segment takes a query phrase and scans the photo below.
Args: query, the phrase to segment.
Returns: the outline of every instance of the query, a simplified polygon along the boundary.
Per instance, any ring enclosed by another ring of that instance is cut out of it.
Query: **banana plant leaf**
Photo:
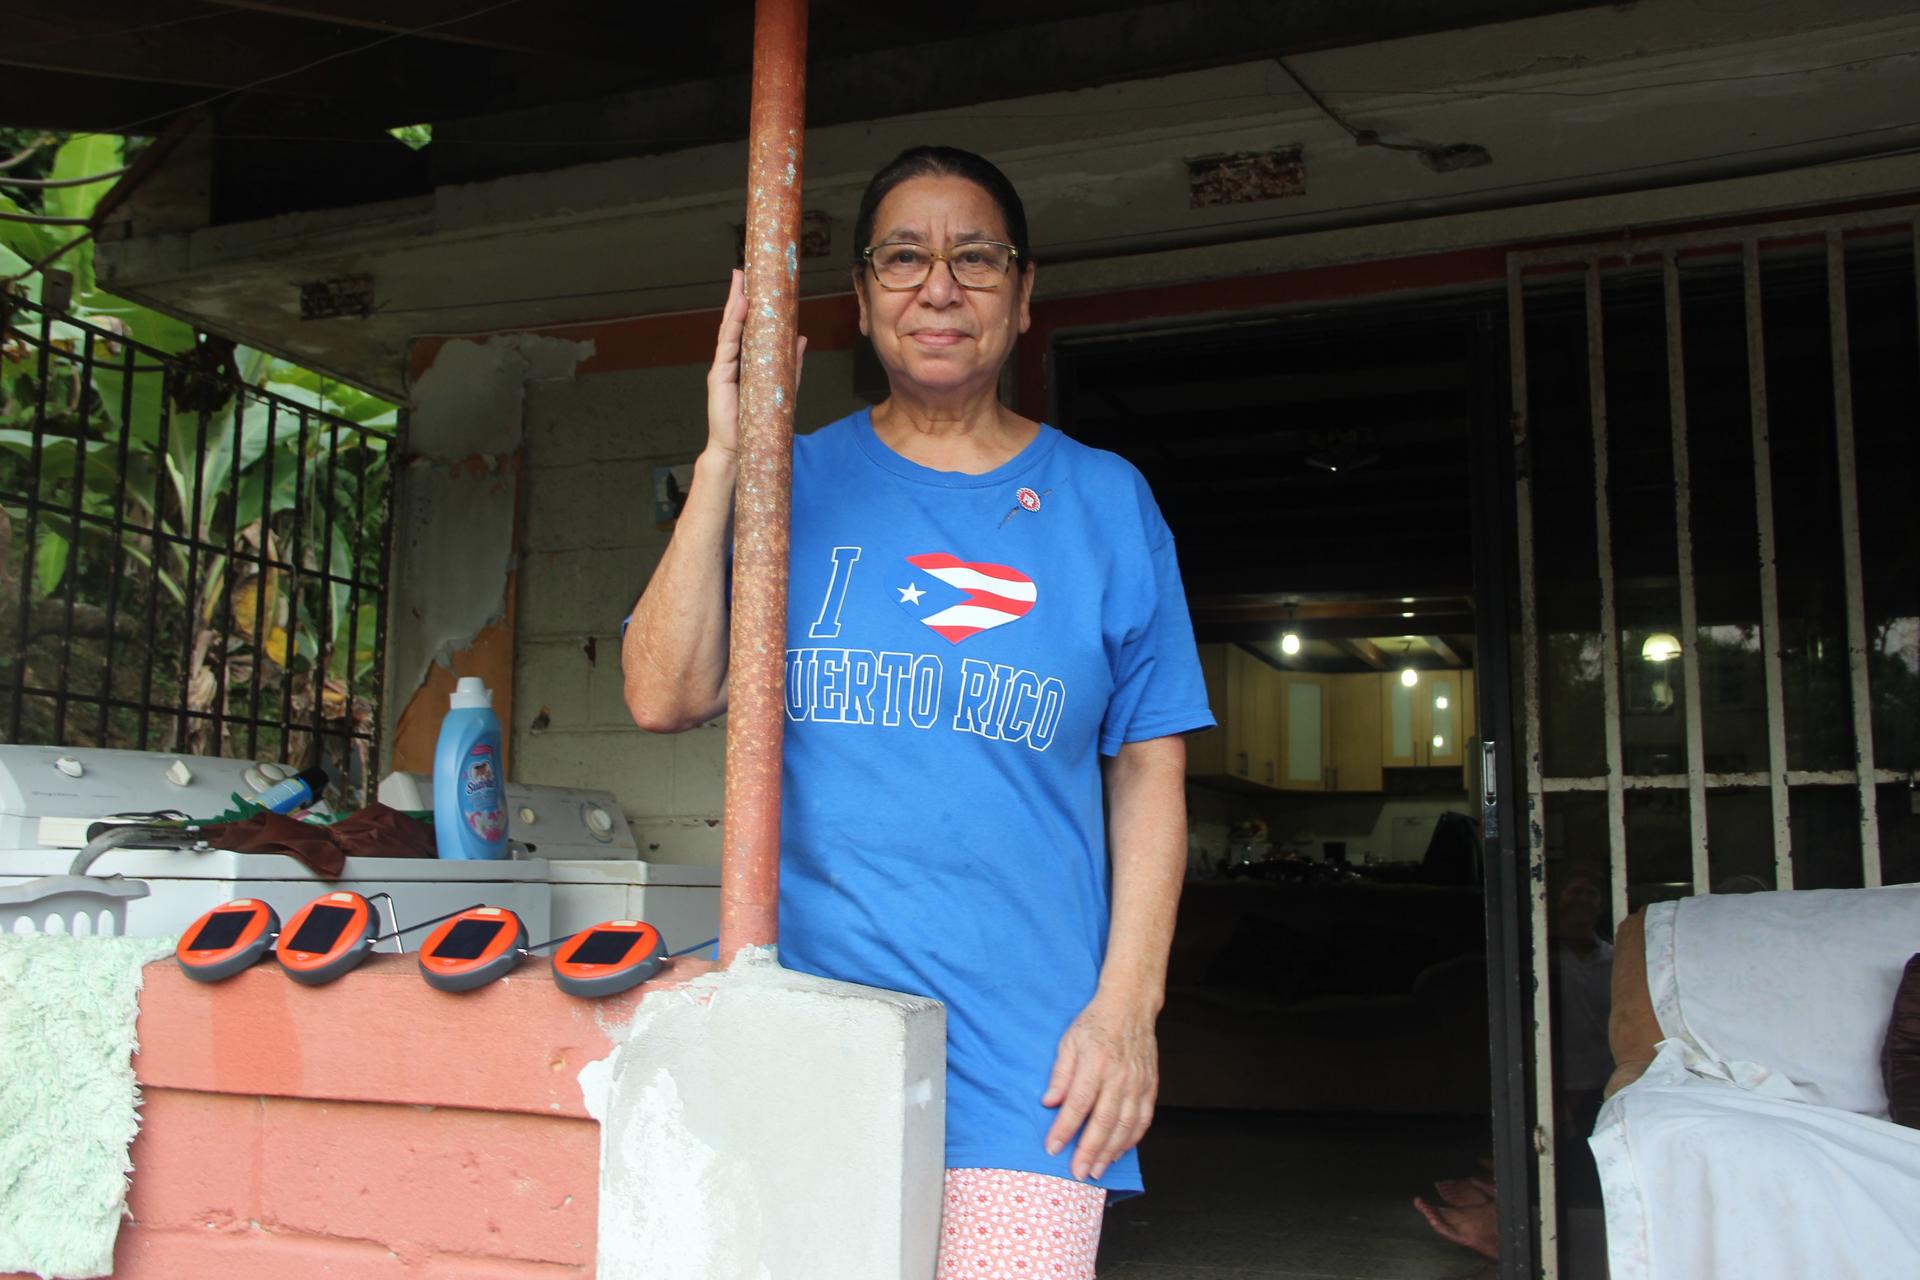
[[[64,143],[58,150],[50,176],[55,180],[68,180],[111,171],[121,167],[121,144],[118,136],[102,134],[82,134]],[[49,216],[75,218],[89,217],[100,200],[114,185],[114,178],[82,186],[48,188],[45,197],[45,209]],[[61,266],[75,273],[77,293],[90,293],[97,289],[91,252],[76,250],[62,259]],[[76,234],[78,229],[48,228],[64,236]]]
[[[52,250],[59,242],[52,240],[50,234],[64,229],[45,227],[10,221],[0,221],[0,243],[26,262],[36,261]],[[0,193],[0,212],[23,214],[27,212],[6,195]]]
[[[72,437],[43,437],[41,451],[41,483],[43,490],[50,483],[70,479],[74,471],[76,442]],[[120,474],[115,464],[116,443],[88,439],[85,443],[87,481],[113,487]],[[0,429],[0,448],[30,459],[32,454],[33,433],[27,430]]]

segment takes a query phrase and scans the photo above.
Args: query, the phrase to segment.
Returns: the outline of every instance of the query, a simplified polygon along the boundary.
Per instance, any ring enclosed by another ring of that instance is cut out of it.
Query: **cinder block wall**
[[[657,862],[719,863],[724,734],[721,722],[678,735],[659,737],[635,729],[622,700],[618,629],[663,553],[669,534],[655,526],[652,490],[654,468],[692,462],[706,441],[704,365],[690,364],[586,374],[573,379],[530,383],[528,390],[522,555],[518,589],[512,740],[515,779],[523,782],[603,789],[615,793],[631,821],[643,857]],[[797,429],[806,432],[853,411],[852,356],[845,350],[809,353],[797,408]]]
[[[704,963],[675,962],[665,977],[622,997],[592,1003],[564,996],[536,966],[482,990],[455,997],[430,990],[410,957],[377,958],[333,986],[298,988],[268,963],[215,988],[191,983],[167,960],[148,967],[141,1003],[137,1073],[145,1099],[141,1132],[132,1148],[131,1219],[120,1232],[113,1275],[120,1280],[305,1280],[322,1277],[362,1280],[556,1280],[593,1274],[599,1201],[599,1125],[586,1111],[578,1077],[583,1065],[606,1057],[641,996],[708,970]]]

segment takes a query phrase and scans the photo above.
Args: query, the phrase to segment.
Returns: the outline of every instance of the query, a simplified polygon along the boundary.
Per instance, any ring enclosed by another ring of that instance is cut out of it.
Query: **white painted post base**
[[[656,1280],[664,1276],[727,1280],[931,1280],[937,1255],[944,1172],[945,1010],[937,1001],[805,976],[780,968],[771,949],[749,949],[729,969],[647,998],[615,1054],[582,1074],[583,1089],[598,1101],[602,1132],[597,1274],[600,1280]]]

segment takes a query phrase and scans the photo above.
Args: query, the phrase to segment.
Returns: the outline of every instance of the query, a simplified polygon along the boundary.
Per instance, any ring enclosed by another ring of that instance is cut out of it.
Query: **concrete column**
[[[601,1076],[602,1163],[597,1273],[600,1280],[693,1276],[708,1280],[930,1280],[936,1263],[944,1167],[945,1011],[937,1001],[805,976],[780,968],[770,949],[749,948],[727,969],[643,1003]],[[593,1075],[582,1073],[592,1105]]]

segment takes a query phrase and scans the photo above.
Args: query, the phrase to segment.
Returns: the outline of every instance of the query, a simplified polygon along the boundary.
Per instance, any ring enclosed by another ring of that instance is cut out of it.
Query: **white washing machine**
[[[177,813],[205,819],[230,810],[234,794],[250,799],[296,771],[284,765],[235,759],[122,750],[0,744],[0,851],[28,848],[79,847],[86,843],[86,828],[111,815]]]
[[[515,859],[543,867],[551,891],[552,935],[567,935],[610,919],[635,918],[644,920],[658,928],[669,951],[691,948],[718,935],[719,867],[644,861],[616,797],[604,791],[510,783],[506,789]],[[433,809],[431,779],[423,774],[392,773],[380,782],[379,799],[402,812]]]
[[[401,927],[480,903],[505,907],[520,915],[534,941],[552,936],[551,897],[544,864],[534,861],[477,862],[414,858],[350,857],[337,880],[325,879],[291,856],[204,849],[143,848],[134,843],[99,854],[85,870],[92,877],[122,876],[144,882],[151,892],[126,904],[126,934],[162,938],[182,932],[207,909],[237,897],[255,897],[272,905],[284,919],[324,891],[345,888],[367,896],[388,892]],[[231,795],[253,796],[284,775],[279,767],[240,760],[101,749],[0,745],[0,887],[68,873],[92,826],[114,815],[177,812],[204,819],[231,809]],[[391,927],[385,903],[375,903],[384,931]],[[401,939],[410,947],[426,936],[423,929]],[[379,950],[399,949],[390,941]]]
[[[121,875],[148,883],[150,895],[127,903],[126,929],[131,936],[171,936],[216,904],[238,897],[258,897],[286,916],[328,888],[391,894],[402,926],[481,903],[509,908],[521,916],[534,942],[565,935],[609,919],[638,918],[656,925],[671,951],[693,947],[718,933],[719,868],[644,862],[616,799],[608,792],[510,783],[507,788],[513,859],[500,861],[349,857],[338,880],[326,880],[289,855],[128,847],[102,852],[86,870],[93,876]],[[284,767],[231,759],[113,750],[0,744],[0,887],[67,873],[90,830],[114,815],[176,812],[203,819],[230,810],[232,794],[251,797],[288,774]],[[432,811],[431,782],[424,774],[393,773],[380,784],[379,800],[401,811]],[[425,936],[423,931],[406,937],[409,946]]]

